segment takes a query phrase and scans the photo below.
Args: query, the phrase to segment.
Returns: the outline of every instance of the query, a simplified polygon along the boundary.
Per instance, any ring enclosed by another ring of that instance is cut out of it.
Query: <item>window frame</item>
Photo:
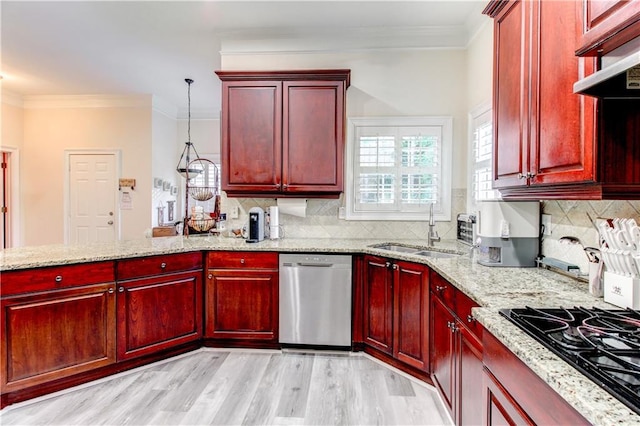
[[[477,164],[474,157],[474,150],[475,132],[478,127],[484,123],[490,122],[492,126],[492,146],[491,157],[488,162],[492,181],[494,173],[493,169],[494,165],[493,160],[494,138],[495,124],[493,118],[493,111],[491,102],[486,102],[477,106],[471,110],[468,116],[468,164],[467,187],[467,208],[468,212],[477,212],[479,207],[478,202],[496,200],[502,200],[499,190],[493,189],[493,193],[494,197],[486,198],[480,198],[476,199],[474,195],[474,180]]]
[[[347,148],[345,165],[346,171],[345,200],[345,220],[397,221],[429,221],[429,203],[403,211],[398,209],[390,211],[382,209],[367,211],[357,211],[356,206],[359,180],[355,177],[355,172],[358,167],[355,162],[357,143],[358,128],[383,127],[401,128],[406,127],[438,127],[441,134],[440,159],[440,166],[439,199],[434,206],[434,220],[439,221],[451,221],[451,207],[453,132],[453,118],[449,116],[419,116],[417,117],[351,117],[347,119]]]

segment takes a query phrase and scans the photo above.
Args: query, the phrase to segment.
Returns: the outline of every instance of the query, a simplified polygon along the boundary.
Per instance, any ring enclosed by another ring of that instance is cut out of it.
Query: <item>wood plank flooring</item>
[[[440,399],[432,387],[410,378],[360,353],[344,353],[220,350],[207,348],[34,400],[10,406],[0,412],[0,424],[7,425],[446,425],[451,424]]]

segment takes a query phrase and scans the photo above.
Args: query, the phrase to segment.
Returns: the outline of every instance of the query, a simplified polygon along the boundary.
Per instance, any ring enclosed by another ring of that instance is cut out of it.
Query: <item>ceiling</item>
[[[152,94],[174,106],[184,116],[187,101],[185,77],[194,80],[191,93],[192,113],[218,111],[220,103],[220,83],[213,71],[221,68],[221,54],[308,51],[341,51],[375,49],[442,47],[463,48],[487,19],[481,12],[487,1],[472,0],[356,1],[219,1],[4,1],[0,3],[1,25],[1,69],[3,90],[24,97],[44,95],[117,95]]]

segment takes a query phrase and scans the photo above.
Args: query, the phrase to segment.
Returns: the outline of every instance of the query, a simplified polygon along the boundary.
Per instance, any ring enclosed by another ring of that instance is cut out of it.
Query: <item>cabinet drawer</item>
[[[455,296],[457,289],[446,280],[438,274],[432,271],[431,275],[430,284],[430,288],[431,292],[442,300],[448,308],[453,310],[455,306]]]
[[[114,273],[114,262],[96,262],[83,264],[48,267],[15,271],[2,272],[1,286],[0,287],[2,296],[6,296],[16,294],[50,290],[79,286],[83,285],[113,282],[115,278]]]
[[[458,317],[473,334],[481,341],[483,326],[472,316],[471,309],[479,306],[479,305],[459,290],[457,290],[455,308],[455,312]]]
[[[208,252],[207,269],[232,268],[253,268],[278,269],[278,253],[272,252],[253,252],[220,251],[216,252]]]
[[[193,252],[191,253],[185,253],[137,258],[122,260],[117,262],[117,280],[123,280],[170,273],[200,269],[202,268],[202,252]]]

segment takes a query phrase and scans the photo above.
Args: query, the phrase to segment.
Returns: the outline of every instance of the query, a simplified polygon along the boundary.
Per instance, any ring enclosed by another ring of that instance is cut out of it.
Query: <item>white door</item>
[[[107,242],[116,240],[117,231],[116,196],[117,191],[116,158],[114,154],[71,154],[69,163],[70,167],[69,174],[69,243]]]
[[[0,235],[1,247],[2,249],[10,247],[11,245],[9,206],[9,189],[10,191],[9,178],[10,174],[9,167],[9,153],[5,152],[1,152],[0,162],[2,167],[1,172],[0,201]]]

